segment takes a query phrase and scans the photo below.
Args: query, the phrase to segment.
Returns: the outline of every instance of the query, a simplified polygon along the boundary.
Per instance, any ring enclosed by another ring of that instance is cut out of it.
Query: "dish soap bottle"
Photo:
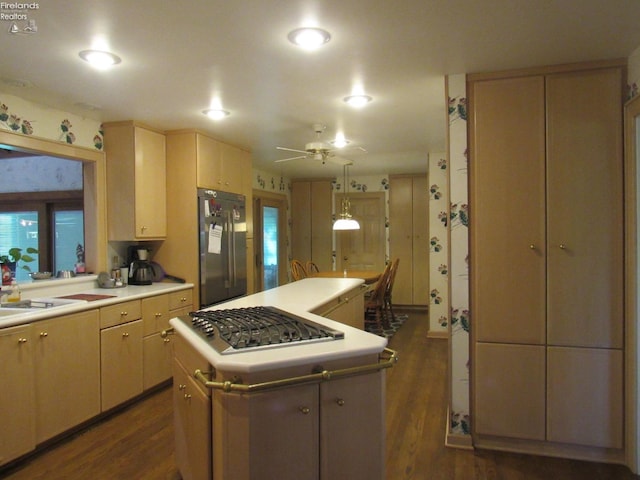
[[[18,284],[16,280],[12,280],[10,287],[10,292],[7,298],[7,302],[19,302],[21,299],[21,293]]]

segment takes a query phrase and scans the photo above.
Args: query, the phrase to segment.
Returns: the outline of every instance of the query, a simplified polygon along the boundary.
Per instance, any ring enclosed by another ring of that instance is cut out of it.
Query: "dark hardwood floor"
[[[453,449],[444,446],[447,399],[447,340],[427,338],[427,315],[410,312],[408,320],[390,342],[390,347],[399,352],[400,362],[387,372],[387,480],[415,479],[480,480],[498,479],[503,480],[549,479],[578,480],[639,480],[626,467],[496,452]],[[180,480],[174,461],[171,389],[167,388],[154,394],[80,433],[74,435],[52,447],[29,458],[8,471],[0,471],[0,477],[12,480],[120,480]]]

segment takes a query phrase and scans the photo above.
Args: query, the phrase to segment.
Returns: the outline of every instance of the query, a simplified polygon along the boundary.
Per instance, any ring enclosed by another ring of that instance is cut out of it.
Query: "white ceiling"
[[[307,159],[275,164],[274,160],[292,155],[275,149],[277,145],[300,149],[315,138],[311,124],[321,123],[327,126],[323,139],[330,140],[339,129],[357,146],[363,146],[369,153],[340,156],[354,159],[352,174],[426,171],[428,153],[445,151],[444,75],[627,57],[640,45],[640,0],[186,0],[176,1],[140,0],[43,0],[28,16],[37,23],[37,34],[8,34],[9,22],[0,20],[2,43],[0,47],[0,91],[103,121],[135,119],[161,129],[197,128],[209,132],[212,136],[253,151],[254,167],[291,177],[334,176],[342,173],[341,167]],[[319,26],[329,31],[333,39],[320,50],[309,54],[287,42],[288,31],[301,26]],[[100,37],[123,62],[109,71],[96,71],[78,58],[78,52],[90,47]],[[359,82],[374,101],[362,110],[352,110],[341,101]],[[231,115],[222,122],[213,122],[202,114],[216,95]],[[10,86],[13,80],[28,82],[28,88]]]

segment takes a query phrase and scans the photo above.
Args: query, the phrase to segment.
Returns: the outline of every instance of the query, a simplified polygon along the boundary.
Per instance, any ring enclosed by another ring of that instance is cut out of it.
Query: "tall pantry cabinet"
[[[619,460],[623,453],[623,177],[622,139],[623,65],[611,62],[579,68],[549,68],[542,71],[470,76],[470,207],[472,346],[472,422],[474,445],[484,448],[506,448],[527,452],[610,461]]]
[[[405,305],[429,305],[429,217],[428,213],[429,205],[428,179],[426,175],[398,175],[389,177],[389,210],[390,224],[389,228],[391,260],[399,257],[399,263],[393,290],[393,301],[398,304]]]
[[[320,270],[332,270],[333,266],[332,229],[332,181],[328,179],[321,180],[297,180],[292,182],[291,203],[292,258],[305,262],[310,260],[314,262]]]

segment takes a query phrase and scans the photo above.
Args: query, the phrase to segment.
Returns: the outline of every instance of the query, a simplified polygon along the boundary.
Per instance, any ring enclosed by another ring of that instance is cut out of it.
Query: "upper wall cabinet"
[[[218,141],[210,137],[194,132],[196,143],[197,177],[197,186],[201,188],[208,188],[236,193],[245,194],[244,187],[245,183],[243,179],[246,173],[251,171],[251,159],[249,153],[236,147]]]
[[[108,234],[109,240],[119,240],[123,241],[163,239],[166,235],[166,170],[165,135],[161,133],[128,121],[103,124],[107,172]]]

